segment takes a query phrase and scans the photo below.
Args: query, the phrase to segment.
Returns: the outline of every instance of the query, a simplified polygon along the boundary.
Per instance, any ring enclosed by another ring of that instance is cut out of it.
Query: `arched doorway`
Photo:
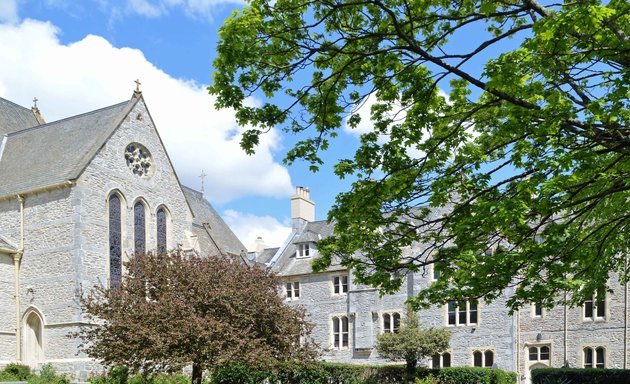
[[[23,350],[23,362],[28,365],[34,368],[38,366],[38,364],[42,362],[44,357],[43,346],[43,322],[41,317],[36,311],[30,311],[25,317],[24,323]]]
[[[527,371],[526,383],[529,384],[532,382],[531,379],[531,371],[534,369],[549,368],[549,364],[548,366],[547,364],[538,362],[529,366],[529,368]]]

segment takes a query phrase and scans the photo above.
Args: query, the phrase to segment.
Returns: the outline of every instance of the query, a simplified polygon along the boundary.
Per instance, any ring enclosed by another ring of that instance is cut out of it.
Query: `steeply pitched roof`
[[[137,98],[116,105],[42,125],[35,126],[8,134],[0,159],[0,196],[16,194],[61,183],[65,181],[77,179],[88,164],[138,100]],[[0,122],[5,121],[6,117],[0,114]]]
[[[208,234],[214,242],[222,251],[236,255],[240,255],[246,248],[212,206],[204,197],[202,193],[187,187],[181,186],[184,193],[194,215],[193,224],[199,227],[205,227]]]
[[[282,276],[287,276],[313,273],[311,262],[317,257],[317,253],[311,257],[301,258],[296,257],[297,244],[307,242],[313,242],[331,236],[334,228],[334,224],[330,224],[325,221],[316,221],[307,223],[302,231],[296,234],[292,241],[287,246],[272,267],[272,271]],[[347,270],[342,266],[334,259],[327,271],[336,271]]]
[[[18,105],[6,99],[0,98],[0,137],[8,134],[14,132],[35,126],[39,124],[35,116],[31,110]]]
[[[11,251],[17,251],[17,249],[4,238],[0,235],[0,250]]]

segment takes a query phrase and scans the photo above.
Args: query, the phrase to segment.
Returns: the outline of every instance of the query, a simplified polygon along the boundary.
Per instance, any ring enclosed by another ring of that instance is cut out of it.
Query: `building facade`
[[[80,340],[67,336],[87,323],[79,303],[81,295],[95,285],[113,286],[119,283],[124,272],[124,262],[137,253],[178,248],[209,255],[224,254],[240,257],[244,247],[201,194],[180,184],[141,93],[137,90],[129,101],[55,122],[45,123],[36,107],[28,110],[0,97],[0,365],[18,361],[36,369],[50,362],[60,371],[71,373],[81,380],[101,368],[93,361],[77,352]]]
[[[607,293],[605,300],[592,300],[577,308],[560,307],[549,310],[533,304],[510,315],[505,305],[512,291],[506,288],[503,296],[491,303],[477,302],[452,302],[418,312],[421,325],[427,327],[443,327],[451,330],[450,350],[420,363],[430,367],[461,366],[477,366],[517,372],[520,383],[529,383],[531,369],[547,367],[628,368],[628,287],[619,283],[616,279],[610,279],[609,287],[613,293]],[[355,284],[352,273],[335,261],[326,272],[314,273],[310,263],[317,257],[316,242],[332,234],[333,226],[323,221],[314,221],[314,203],[309,197],[309,190],[299,187],[291,200],[292,232],[280,248],[259,250],[257,260],[271,268],[283,279],[283,290],[288,304],[304,306],[314,326],[313,339],[323,349],[323,359],[328,361],[367,364],[380,364],[385,363],[374,349],[377,335],[386,332],[395,332],[404,313],[405,301],[440,277],[431,270],[407,274],[400,290],[395,294],[382,296],[372,287]]]

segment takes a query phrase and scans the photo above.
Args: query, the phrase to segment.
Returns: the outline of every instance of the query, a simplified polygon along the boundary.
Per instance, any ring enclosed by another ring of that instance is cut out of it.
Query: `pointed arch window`
[[[109,274],[110,288],[117,288],[120,284],[122,272],[122,248],[121,215],[121,200],[119,196],[115,194],[112,194],[109,199],[108,209],[109,215]]]
[[[146,230],[145,209],[144,205],[139,201],[134,205],[134,254],[144,254],[146,250]]]
[[[44,355],[43,348],[43,320],[36,312],[32,311],[25,317],[24,338],[24,360],[29,366],[34,367],[43,360]]]
[[[157,249],[158,253],[162,253],[166,252],[167,248],[167,217],[166,210],[161,206],[157,211],[156,215],[157,227]]]

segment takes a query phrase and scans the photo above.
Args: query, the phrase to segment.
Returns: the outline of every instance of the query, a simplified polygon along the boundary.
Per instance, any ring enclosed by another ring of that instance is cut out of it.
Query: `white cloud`
[[[5,22],[14,23],[18,21],[18,7],[17,0],[0,0],[0,22]]]
[[[233,210],[226,210],[223,215],[223,218],[240,240],[243,241],[248,250],[255,250],[255,241],[257,237],[261,237],[267,248],[280,247],[287,238],[291,231],[291,227],[280,222],[276,218],[269,216],[258,216],[251,214],[244,213]]]
[[[289,197],[293,191],[287,169],[273,160],[272,153],[277,148],[280,135],[274,131],[263,137],[256,156],[247,156],[239,147],[239,128],[235,123],[233,112],[228,110],[213,110],[213,98],[208,94],[204,86],[191,81],[173,78],[148,61],[140,50],[114,47],[102,37],[90,35],[79,41],[67,45],[59,43],[57,27],[49,23],[25,19],[20,25],[0,25],[0,96],[29,107],[34,96],[39,99],[38,105],[47,122],[111,105],[131,97],[135,78],[141,79],[143,94],[182,183],[200,189],[199,175],[203,169],[207,174],[205,191],[210,200],[216,202],[227,202],[246,195]]]

